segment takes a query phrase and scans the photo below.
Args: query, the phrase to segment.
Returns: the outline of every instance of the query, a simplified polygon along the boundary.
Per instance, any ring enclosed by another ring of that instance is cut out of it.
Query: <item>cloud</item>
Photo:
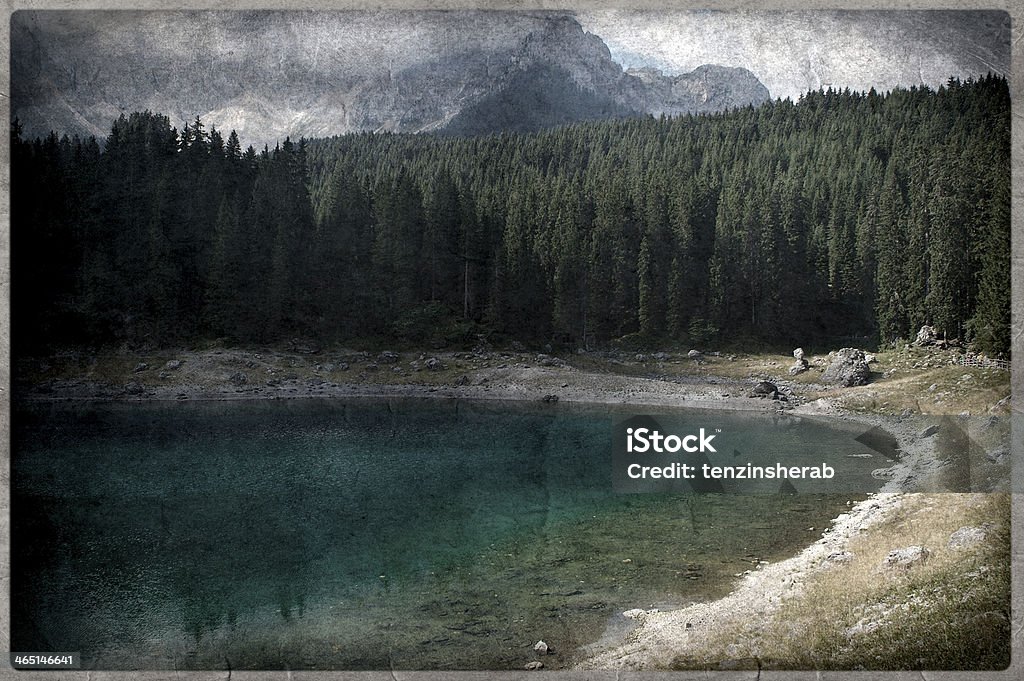
[[[1006,74],[1009,68],[1010,34],[1009,15],[998,11],[758,11],[747,12],[614,10],[579,13],[578,17],[585,29],[604,38],[615,59],[627,67],[654,66],[672,74],[687,72],[706,62],[751,69],[775,97],[797,98],[805,91],[822,87],[887,90],[899,86],[926,85],[936,87],[952,77],[966,78],[992,72]]]

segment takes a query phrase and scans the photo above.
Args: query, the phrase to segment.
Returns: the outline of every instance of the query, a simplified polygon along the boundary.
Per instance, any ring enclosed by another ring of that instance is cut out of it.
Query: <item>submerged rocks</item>
[[[879,468],[871,471],[871,477],[878,480],[888,481],[894,479],[897,472],[895,467],[890,467],[888,468]]]
[[[541,397],[541,401],[545,403],[558,403],[559,399],[558,395],[554,394],[548,394]]]
[[[641,619],[649,615],[658,613],[660,609],[654,608],[646,610],[635,608],[623,612],[622,616],[627,619]],[[687,624],[687,628],[689,628],[689,624]]]
[[[830,363],[821,377],[823,383],[848,387],[867,384],[870,376],[870,370],[863,351],[853,348],[844,348],[837,351],[830,356]]]

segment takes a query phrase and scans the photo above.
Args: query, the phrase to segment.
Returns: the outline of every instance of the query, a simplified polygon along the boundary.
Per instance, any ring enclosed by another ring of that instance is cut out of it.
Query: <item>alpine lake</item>
[[[621,612],[634,608],[673,608],[727,594],[743,571],[790,556],[811,542],[860,495],[839,489],[797,494],[615,493],[612,483],[612,425],[638,413],[656,414],[668,423],[758,434],[746,447],[785,448],[789,458],[842,461],[866,481],[876,466],[848,429],[804,420],[797,435],[807,451],[794,451],[794,419],[759,413],[595,405],[357,398],[205,402],[19,403],[12,413],[12,651],[80,651],[85,669],[521,670],[539,639],[551,646],[545,668],[565,668],[594,647],[622,636],[632,624]]]

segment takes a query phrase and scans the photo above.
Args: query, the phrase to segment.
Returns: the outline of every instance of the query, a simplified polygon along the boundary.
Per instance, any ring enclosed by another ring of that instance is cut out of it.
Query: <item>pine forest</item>
[[[849,337],[880,346],[911,338],[922,324],[998,356],[1010,351],[1010,100],[1006,79],[990,76],[940,87],[900,89],[885,94],[827,90],[712,115],[634,118],[572,124],[537,133],[453,134],[354,134],[326,139],[286,140],[274,148],[254,149],[198,118],[177,129],[168,117],[147,111],[118,118],[105,140],[70,138],[57,131],[42,139],[23,139],[17,120],[12,128],[12,326],[15,352],[76,346],[169,347],[215,339],[258,345],[301,336],[327,342],[469,344],[479,337],[563,347],[728,345],[762,347],[830,345]]]

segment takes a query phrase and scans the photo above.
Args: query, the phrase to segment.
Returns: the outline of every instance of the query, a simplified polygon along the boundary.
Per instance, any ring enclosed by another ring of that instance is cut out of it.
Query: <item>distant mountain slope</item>
[[[567,72],[558,67],[541,63],[512,75],[500,90],[464,108],[444,127],[444,132],[459,135],[484,134],[498,130],[514,132],[529,132],[580,121],[608,119],[640,115],[640,111],[625,106],[606,95],[601,95],[578,86]]]
[[[260,145],[291,135],[313,137],[365,130],[416,132],[442,129],[455,122],[453,130],[529,129],[607,115],[703,113],[767,100],[770,94],[749,70],[704,65],[688,75],[667,76],[652,70],[626,73],[613,59],[601,38],[585,32],[573,16],[551,12],[99,12],[21,12],[12,17],[12,115],[19,117],[28,135],[57,131],[105,137],[112,119],[123,113],[146,109],[168,113],[178,125],[198,115],[221,129],[235,128],[244,141]],[[517,92],[546,93],[537,104],[556,107],[546,112],[518,110],[527,120],[496,113]],[[565,96],[554,97],[553,83],[560,78]]]

